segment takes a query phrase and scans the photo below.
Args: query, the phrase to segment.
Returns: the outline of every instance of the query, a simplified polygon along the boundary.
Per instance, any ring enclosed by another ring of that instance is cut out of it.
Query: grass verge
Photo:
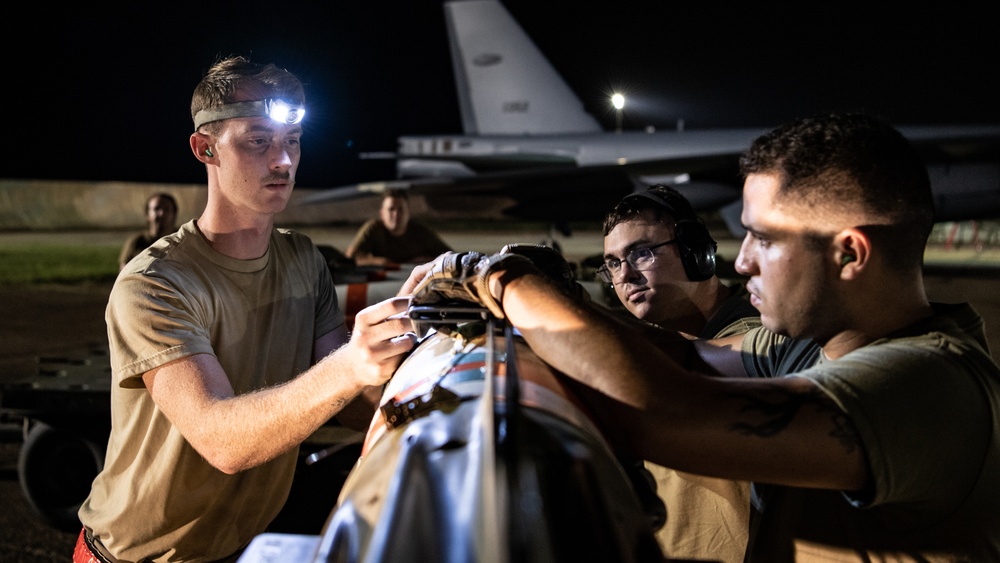
[[[49,283],[69,283],[110,282],[114,280],[118,272],[117,258],[120,248],[100,245],[60,245],[32,243],[0,245],[0,285],[19,285]]]

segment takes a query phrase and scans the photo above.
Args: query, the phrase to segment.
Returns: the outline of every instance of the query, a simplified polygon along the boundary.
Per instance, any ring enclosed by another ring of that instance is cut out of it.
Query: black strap
[[[88,528],[84,528],[84,542],[94,557],[103,563],[121,563],[116,559],[115,559],[108,554],[106,549]]]

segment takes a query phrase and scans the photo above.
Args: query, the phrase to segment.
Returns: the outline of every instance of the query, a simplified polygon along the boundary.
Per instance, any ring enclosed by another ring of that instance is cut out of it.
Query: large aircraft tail
[[[583,104],[500,2],[495,0],[460,0],[445,3],[444,7],[464,131],[468,135],[532,135],[600,132],[601,127],[594,117],[584,111]]]

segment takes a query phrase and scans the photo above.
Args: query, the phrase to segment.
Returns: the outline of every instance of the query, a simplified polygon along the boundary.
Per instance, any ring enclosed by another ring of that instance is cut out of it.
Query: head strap
[[[228,119],[246,117],[268,117],[277,122],[287,124],[297,124],[304,118],[305,108],[301,105],[293,105],[279,99],[265,99],[263,100],[228,103],[214,108],[203,109],[197,112],[194,119],[195,131],[205,124]]]

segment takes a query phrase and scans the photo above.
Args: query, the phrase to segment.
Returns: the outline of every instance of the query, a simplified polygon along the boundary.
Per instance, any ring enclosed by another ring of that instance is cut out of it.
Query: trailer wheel
[[[29,431],[20,451],[18,465],[20,483],[28,501],[47,524],[64,531],[75,531],[79,529],[78,509],[89,493],[92,481],[103,467],[104,455],[104,446],[68,431],[58,429],[44,423],[36,423]]]

